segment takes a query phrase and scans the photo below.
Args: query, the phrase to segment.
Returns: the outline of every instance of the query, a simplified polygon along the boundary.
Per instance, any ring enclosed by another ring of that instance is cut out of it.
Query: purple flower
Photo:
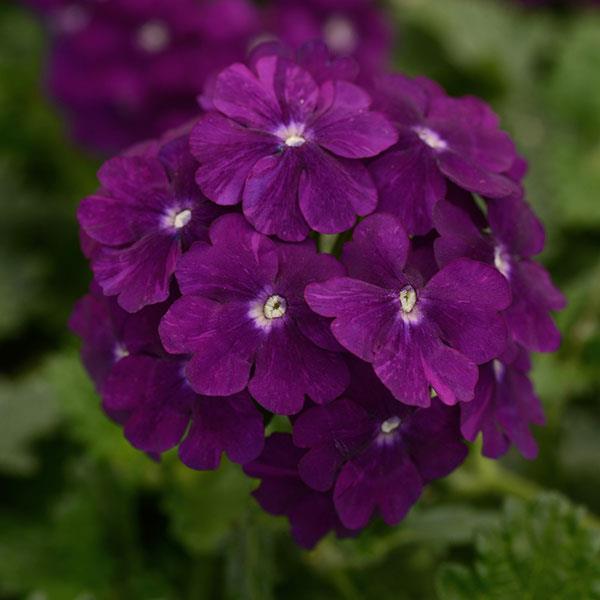
[[[544,425],[545,420],[541,404],[528,377],[528,373],[531,367],[528,355],[522,348],[515,347],[506,356],[481,366],[479,379],[474,401],[461,405],[461,429],[464,436],[470,441],[474,441],[481,430],[483,437],[483,454],[490,458],[498,458],[506,453],[511,443],[515,445],[524,457],[530,459],[536,458],[538,451],[537,444],[529,429],[529,424]]]
[[[207,470],[217,468],[224,451],[232,461],[242,464],[256,458],[262,450],[264,439],[263,419],[246,391],[226,398],[210,398],[197,396],[185,378],[185,357],[169,356],[162,347],[158,335],[158,323],[169,304],[154,305],[131,315],[121,309],[113,299],[102,296],[98,288],[94,285],[92,292],[78,302],[71,318],[70,326],[82,339],[82,358],[102,397],[103,408],[112,419],[124,426],[124,435],[134,447],[156,456],[178,445],[180,459],[190,468]]]
[[[444,267],[425,284],[421,275],[413,269],[405,268],[409,247],[408,238],[399,221],[391,215],[374,215],[357,225],[352,243],[345,245],[342,259],[350,276],[308,285],[305,296],[310,307],[322,316],[335,317],[331,327],[333,334],[341,345],[360,358],[372,364],[378,376],[398,400],[406,404],[426,407],[430,405],[430,386],[445,404],[472,400],[478,373],[477,366],[499,356],[505,349],[507,341],[506,326],[500,312],[511,302],[507,281],[493,267],[468,259],[458,259]]]
[[[197,166],[188,149],[186,136],[164,145],[156,155],[122,156],[107,161],[98,174],[102,189],[82,201],[78,211],[78,219],[85,233],[102,247],[93,251],[92,266],[97,280],[106,295],[118,295],[119,304],[127,311],[134,312],[147,305],[166,300],[177,260],[193,241],[206,239],[208,225],[223,211],[205,198],[195,184],[194,173]]]
[[[434,221],[440,236],[435,242],[435,253],[441,267],[460,257],[466,257],[493,265],[507,278],[512,290],[512,302],[504,314],[513,338],[528,350],[546,352],[556,351],[560,344],[560,334],[549,313],[565,307],[565,299],[559,290],[555,288],[546,270],[530,258],[542,252],[544,244],[544,231],[542,225],[525,201],[517,197],[488,201],[488,220],[491,233],[486,232],[488,224],[468,193],[452,188],[446,200],[438,204],[434,213]]]
[[[221,205],[233,205],[241,202],[246,217],[261,233],[274,234],[287,241],[302,241],[312,229],[324,233],[336,233],[351,228],[358,215],[366,215],[375,209],[377,201],[375,186],[360,159],[377,155],[396,141],[396,134],[389,122],[380,114],[370,110],[370,98],[361,88],[345,80],[325,81],[319,85],[309,71],[278,53],[261,56],[248,67],[238,63],[224,70],[216,80],[212,100],[216,110],[202,116],[191,135],[192,152],[200,163],[196,178],[204,193],[212,200]]]
[[[445,196],[448,179],[467,190],[492,198],[500,198],[519,193],[519,187],[508,174],[518,159],[514,146],[508,135],[500,130],[498,118],[485,103],[473,97],[451,98],[435,83],[424,78],[409,79],[401,74],[380,77],[377,98],[379,108],[393,120],[399,131],[399,142],[382,156],[373,162],[371,169],[380,194],[379,211],[393,214],[399,217],[409,234],[425,234],[432,228],[432,212],[435,204]]]
[[[177,278],[183,297],[175,302],[161,322],[160,333],[166,349],[171,353],[193,355],[186,369],[187,378],[198,394],[226,396],[248,388],[253,397],[264,407],[277,414],[293,414],[302,409],[305,394],[318,403],[331,400],[344,391],[348,381],[347,368],[329,331],[328,322],[312,312],[305,303],[303,295],[307,283],[325,280],[343,273],[341,265],[330,255],[318,255],[311,243],[297,244],[277,243],[251,229],[241,215],[225,215],[210,227],[210,244],[198,243],[180,260],[177,269]]]
[[[460,434],[458,409],[447,407],[435,398],[430,408],[413,408],[399,403],[378,381],[369,365],[355,361],[352,366],[353,382],[345,397],[323,406],[312,408],[302,414],[294,423],[294,445],[310,449],[300,460],[298,467],[299,474],[308,485],[323,492],[334,488],[333,497],[336,509],[343,524],[350,529],[362,528],[367,525],[374,511],[378,510],[387,524],[394,525],[403,519],[420,495],[425,484],[436,478],[444,477],[461,464],[468,453]]]
[[[267,438],[263,453],[254,461],[244,466],[245,473],[251,477],[260,478],[262,484],[252,493],[265,512],[275,515],[286,515],[290,523],[292,536],[299,545],[310,550],[323,537],[330,531],[335,531],[340,538],[357,534],[342,525],[335,511],[331,494],[315,491],[302,482],[298,474],[297,465],[304,452],[293,445],[291,434],[275,433]]]
[[[147,137],[156,137],[168,129],[178,126],[197,115],[198,111],[196,99],[208,77],[232,62],[243,58],[250,40],[260,32],[258,14],[252,3],[247,0],[171,0],[164,2],[149,0],[74,0],[67,2],[58,0],[42,2],[41,9],[53,35],[48,76],[50,91],[66,114],[75,139],[94,150],[113,152]]]
[[[393,32],[386,14],[378,8],[373,0],[279,0],[267,8],[267,27],[286,43],[294,47],[299,47],[306,42],[317,38],[322,39],[337,56],[354,56],[359,62],[363,75],[368,76],[378,72],[389,64],[393,43]]]

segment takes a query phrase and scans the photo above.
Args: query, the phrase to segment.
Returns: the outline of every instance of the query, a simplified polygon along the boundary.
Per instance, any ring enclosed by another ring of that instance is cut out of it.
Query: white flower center
[[[161,21],[155,20],[147,22],[140,27],[137,32],[136,41],[140,48],[149,53],[156,53],[160,52],[166,48],[170,42],[171,35],[167,26]]]
[[[129,356],[129,352],[125,346],[119,342],[118,341],[113,350],[113,355],[116,362],[117,362],[126,357]]]
[[[403,288],[399,293],[399,298],[401,309],[405,314],[411,313],[415,307],[417,300],[417,296],[416,292],[412,286],[408,285]]]
[[[176,213],[173,219],[173,226],[178,229],[185,227],[191,220],[192,214],[191,210],[186,209],[182,211],[177,213]]]
[[[509,257],[502,245],[497,245],[494,250],[494,264],[497,270],[508,279],[510,274],[511,268]]]
[[[263,307],[263,314],[265,318],[271,320],[280,318],[284,316],[286,312],[287,308],[287,304],[286,300],[282,297],[278,295],[274,294],[268,298]]]
[[[506,369],[503,363],[496,359],[495,359],[492,364],[493,364],[493,368],[495,377],[497,381],[501,381],[502,380],[504,376],[505,370]]]
[[[306,141],[304,134],[304,126],[300,124],[292,123],[289,125],[278,129],[276,133],[277,136],[284,141],[285,145],[289,147],[298,147],[303,145]]]
[[[356,50],[358,43],[358,37],[353,23],[348,19],[343,16],[338,16],[331,17],[326,23],[323,30],[323,36],[328,47],[338,54],[351,54]]]
[[[438,151],[446,150],[448,146],[447,142],[436,132],[428,127],[417,126],[413,128],[415,132],[418,136],[426,145],[435,150]]]
[[[394,432],[401,424],[401,419],[397,416],[393,416],[386,420],[382,423],[380,428],[382,433],[388,435]]]

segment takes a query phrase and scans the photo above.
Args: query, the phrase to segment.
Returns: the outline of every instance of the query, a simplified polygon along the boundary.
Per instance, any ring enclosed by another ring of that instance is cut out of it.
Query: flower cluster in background
[[[73,137],[92,151],[106,154],[120,150],[140,140],[156,136],[193,118],[197,112],[197,97],[221,68],[245,57],[248,50],[264,39],[279,39],[297,48],[309,40],[323,37],[336,54],[343,56],[355,55],[366,70],[379,69],[389,61],[392,39],[391,29],[382,12],[373,0],[275,0],[260,8],[250,0],[171,0],[160,2],[132,0],[24,0],[26,4],[40,13],[50,34],[47,79],[49,92],[66,117]]]
[[[293,48],[269,41],[254,48],[245,62],[233,63],[207,80],[194,121],[153,141],[140,144],[105,163],[99,172],[100,189],[82,201],[78,213],[83,248],[95,276],[90,293],[76,305],[70,326],[83,339],[82,358],[102,397],[103,407],[135,447],[155,457],[177,446],[181,461],[195,470],[216,469],[223,453],[261,483],[254,495],[266,512],[288,516],[297,543],[310,548],[330,529],[342,536],[354,535],[379,514],[389,526],[402,520],[430,481],[446,476],[465,460],[468,441],[483,433],[483,454],[498,459],[512,443],[529,459],[538,453],[529,425],[544,423],[543,412],[528,377],[530,352],[553,352],[560,339],[550,315],[565,301],[535,257],[544,247],[544,230],[524,198],[522,180],[527,167],[490,107],[475,97],[452,98],[432,80],[364,69],[345,56],[338,57],[319,41]],[[326,13],[339,2],[310,2]],[[362,10],[366,2],[353,2],[353,9]]]

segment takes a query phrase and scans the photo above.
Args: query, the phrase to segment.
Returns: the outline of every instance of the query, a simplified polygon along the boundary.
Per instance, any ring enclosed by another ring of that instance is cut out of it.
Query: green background
[[[417,599],[600,599],[600,152],[600,12],[523,11],[507,0],[394,0],[389,6],[397,32],[395,64],[410,74],[426,74],[440,81],[453,94],[477,94],[492,104],[532,165],[527,181],[529,198],[548,226],[548,248],[542,258],[569,299],[569,307],[557,318],[565,340],[557,355],[535,357],[534,378],[548,415],[548,427],[535,431],[540,444],[540,459],[529,463],[512,452],[499,463],[482,459],[476,446],[466,464],[451,477],[430,487],[405,522],[392,529],[376,523],[357,539],[340,542],[328,536],[313,552],[302,552],[290,541],[285,520],[262,514],[248,494],[256,483],[243,477],[236,466],[225,464],[217,473],[197,473],[182,467],[171,453],[158,465],[128,446],[118,429],[101,414],[96,396],[78,361],[77,344],[65,328],[73,301],[85,292],[90,274],[79,252],[74,212],[78,200],[94,189],[98,161],[70,144],[55,108],[44,98],[42,77],[46,42],[38,22],[12,2],[0,3],[0,412],[0,599],[62,600],[121,599]]]

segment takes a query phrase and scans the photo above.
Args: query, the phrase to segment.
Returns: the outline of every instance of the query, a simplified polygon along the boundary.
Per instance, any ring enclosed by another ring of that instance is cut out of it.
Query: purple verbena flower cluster
[[[288,517],[297,543],[309,548],[331,529],[341,536],[354,535],[379,514],[390,526],[402,520],[427,484],[454,471],[468,454],[465,442],[483,434],[483,455],[497,459],[514,444],[526,458],[534,458],[538,449],[528,426],[544,422],[543,411],[528,378],[530,351],[556,351],[560,339],[549,313],[563,307],[564,299],[534,257],[544,248],[544,230],[524,198],[522,182],[526,167],[489,106],[476,98],[450,98],[435,82],[396,75],[379,76],[371,87],[357,84],[357,68],[350,60],[332,57],[322,44],[314,43],[295,51],[270,43],[255,49],[245,64],[236,63],[221,71],[202,96],[204,111],[193,125],[111,159],[99,170],[100,190],[82,201],[78,214],[84,249],[95,275],[90,293],[77,305],[70,326],[83,340],[83,361],[94,380],[108,415],[124,427],[125,436],[136,448],[155,456],[177,446],[181,460],[193,469],[216,469],[223,451],[250,476],[262,479],[254,496],[267,512]],[[272,416],[289,417],[289,433],[269,433]],[[322,234],[338,234],[333,253],[321,253]]]
[[[47,82],[50,93],[66,116],[74,139],[95,151],[114,152],[140,140],[158,136],[196,116],[197,108],[196,97],[221,69],[237,60],[243,60],[247,51],[261,40],[272,37],[297,47],[313,39],[324,37],[338,56],[355,55],[367,73],[382,68],[388,59],[392,42],[391,30],[384,14],[376,5],[375,0],[271,0],[261,7],[248,0],[22,0],[41,15],[51,35]]]

